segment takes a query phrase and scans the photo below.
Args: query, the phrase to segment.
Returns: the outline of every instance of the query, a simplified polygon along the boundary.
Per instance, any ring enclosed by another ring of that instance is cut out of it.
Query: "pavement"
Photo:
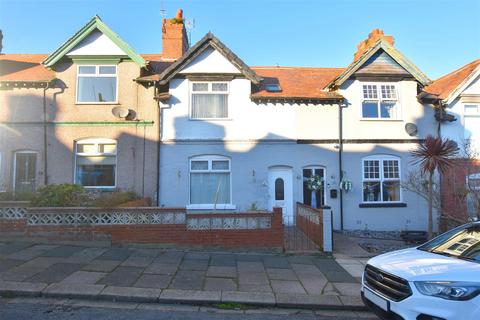
[[[359,277],[363,268],[362,260],[339,256],[335,259],[318,255],[295,255],[217,252],[194,252],[147,248],[123,247],[100,247],[59,244],[28,243],[19,241],[7,242],[0,242],[0,295],[6,297],[28,296],[50,298],[60,298],[149,303],[187,304],[200,306],[237,305],[291,308],[341,310],[365,310],[359,294],[360,288]]]

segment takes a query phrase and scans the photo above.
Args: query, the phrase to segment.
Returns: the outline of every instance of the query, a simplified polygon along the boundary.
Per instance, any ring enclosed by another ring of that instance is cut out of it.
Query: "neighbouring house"
[[[145,196],[158,197],[158,205],[164,207],[186,207],[189,213],[231,213],[282,208],[285,224],[293,224],[297,202],[316,207],[331,207],[334,229],[391,230],[424,230],[427,226],[427,204],[422,198],[400,187],[409,170],[417,170],[409,153],[425,135],[437,133],[438,124],[433,104],[419,102],[417,96],[431,81],[394,46],[393,38],[376,29],[358,47],[351,64],[344,68],[311,68],[268,66],[249,66],[210,32],[190,48],[181,13],[174,19],[164,19],[162,27],[163,51],[161,55],[139,55],[96,17],[50,55],[0,55],[0,98],[7,109],[1,116],[0,141],[0,175],[4,189],[17,191],[30,190],[47,183],[73,182],[92,188],[133,190]]]
[[[0,54],[0,99],[3,111],[0,116],[0,191],[30,192],[45,184],[60,183],[77,183],[94,190],[112,190],[116,189],[131,190],[142,196],[156,199],[157,178],[159,116],[157,103],[152,99],[154,87],[145,87],[134,80],[161,62],[162,55],[139,55],[104,23],[97,15],[50,54]]]
[[[439,123],[438,132],[440,136],[454,140],[458,145],[460,150],[456,164],[447,174],[442,177],[441,189],[443,210],[451,217],[457,218],[461,221],[479,216],[480,188],[480,58],[434,81],[424,89],[425,93],[421,95],[426,102],[430,102],[436,106],[436,116]]]

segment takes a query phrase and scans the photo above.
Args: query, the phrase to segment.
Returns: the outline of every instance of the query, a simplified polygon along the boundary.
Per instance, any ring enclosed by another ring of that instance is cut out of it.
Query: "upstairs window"
[[[399,119],[399,114],[398,97],[396,87],[394,84],[364,84],[362,87],[362,118],[367,119]]]
[[[400,202],[400,159],[392,156],[372,156],[363,159],[363,202]]]
[[[478,143],[480,140],[480,105],[473,104],[469,104],[464,106],[464,139],[469,140],[473,143]]]
[[[117,144],[115,140],[105,139],[87,139],[76,142],[76,152],[75,183],[79,184],[85,187],[94,188],[111,188],[115,187],[116,177],[116,166]]]
[[[223,119],[228,118],[228,95],[229,87],[227,82],[193,82],[191,85],[191,119]]]
[[[100,65],[90,66],[83,65],[78,66],[77,81],[77,103],[117,103],[117,67],[114,65]]]

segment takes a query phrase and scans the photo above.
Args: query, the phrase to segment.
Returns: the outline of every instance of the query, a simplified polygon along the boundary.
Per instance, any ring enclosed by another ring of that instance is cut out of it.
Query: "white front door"
[[[278,207],[282,208],[284,224],[289,225],[294,225],[293,208],[293,200],[292,177],[292,169],[288,168],[271,168],[269,171],[269,206],[271,210],[274,207]]]

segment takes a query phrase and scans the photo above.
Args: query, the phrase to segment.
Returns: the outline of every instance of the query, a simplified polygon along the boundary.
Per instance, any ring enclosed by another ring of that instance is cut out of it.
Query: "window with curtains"
[[[227,82],[191,82],[191,119],[221,119],[228,118],[228,96],[229,86]]]
[[[85,65],[78,66],[77,79],[77,103],[115,103],[117,100],[117,66],[113,65],[93,65],[89,66]]]
[[[190,159],[190,204],[231,204],[231,182],[230,159],[220,156],[198,156]]]
[[[81,140],[76,143],[75,154],[76,154],[75,173],[75,183],[79,184],[85,187],[96,188],[114,188],[116,185],[116,166],[117,144],[115,140],[105,139],[87,139],[85,140]]]
[[[399,119],[400,117],[398,98],[396,87],[394,84],[364,84],[362,87],[362,118],[367,119]]]
[[[370,156],[362,159],[363,173],[363,202],[401,202],[401,192],[400,187],[401,183],[400,164],[400,160],[398,157],[390,156]]]

